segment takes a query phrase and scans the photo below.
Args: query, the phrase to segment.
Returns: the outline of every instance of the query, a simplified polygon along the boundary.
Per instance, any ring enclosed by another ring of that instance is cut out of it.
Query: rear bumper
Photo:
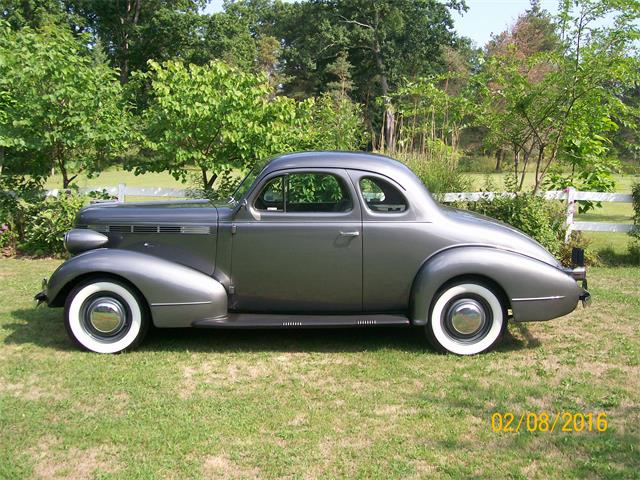
[[[586,267],[582,266],[577,267],[565,269],[565,273],[572,277],[574,280],[582,282],[582,291],[579,298],[585,308],[590,305],[591,301],[591,296],[588,290]]]

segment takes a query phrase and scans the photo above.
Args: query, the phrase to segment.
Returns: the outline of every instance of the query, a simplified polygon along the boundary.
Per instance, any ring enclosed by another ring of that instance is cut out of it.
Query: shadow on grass
[[[607,247],[597,251],[599,262],[604,266],[638,266],[638,259],[626,250],[624,253],[617,251],[611,247]]]
[[[356,352],[388,349],[412,352],[435,352],[428,344],[423,330],[419,327],[356,327],[350,328],[263,329],[243,329],[229,330],[201,328],[161,329],[152,328],[139,350],[144,351],[174,351],[219,352],[242,351],[259,352]],[[75,350],[67,335],[60,309],[21,309],[11,312],[14,319],[22,321],[3,325],[10,332],[4,340],[6,344],[30,344],[62,350]],[[498,350],[505,352],[539,347],[539,343],[522,324],[511,324],[510,328],[518,331],[524,340],[514,337],[508,330]]]

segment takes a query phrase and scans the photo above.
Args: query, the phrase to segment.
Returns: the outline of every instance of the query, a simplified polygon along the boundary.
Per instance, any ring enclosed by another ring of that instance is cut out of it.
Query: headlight
[[[85,229],[73,229],[65,234],[64,241],[64,245],[67,251],[72,254],[80,253],[85,251],[102,247],[108,243],[108,237],[96,231]]]

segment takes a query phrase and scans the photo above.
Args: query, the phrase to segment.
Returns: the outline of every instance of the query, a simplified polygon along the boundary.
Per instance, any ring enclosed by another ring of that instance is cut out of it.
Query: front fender
[[[70,286],[79,278],[90,274],[108,274],[122,277],[135,286],[146,299],[150,307],[154,325],[161,327],[186,327],[199,320],[221,317],[227,315],[227,293],[223,286],[212,278],[194,269],[147,254],[126,250],[104,248],[89,251],[73,257],[64,263],[56,270],[48,281],[46,293],[50,306],[59,306],[63,305]]]
[[[428,318],[430,306],[439,289],[449,281],[458,277],[471,276],[488,278],[500,287],[506,296],[513,313],[513,320],[520,321],[547,320],[568,314],[575,309],[582,291],[575,280],[561,270],[541,261],[513,252],[491,247],[474,246],[470,247],[462,246],[448,249],[434,255],[423,264],[414,281],[412,289],[410,314],[415,324],[425,324]]]

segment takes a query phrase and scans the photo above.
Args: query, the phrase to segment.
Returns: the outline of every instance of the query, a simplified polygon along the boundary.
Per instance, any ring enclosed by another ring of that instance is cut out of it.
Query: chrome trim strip
[[[516,298],[510,299],[513,301],[537,301],[556,300],[565,298],[565,296],[549,296],[547,297],[534,297]]]
[[[201,234],[216,235],[216,227],[199,225],[188,225],[184,226],[174,225],[121,225],[78,225],[73,228],[89,229],[100,233],[147,234]]]
[[[164,303],[152,303],[151,306],[172,306],[191,305],[199,305],[210,304],[213,302],[209,301],[198,301],[196,302],[186,302]]]

